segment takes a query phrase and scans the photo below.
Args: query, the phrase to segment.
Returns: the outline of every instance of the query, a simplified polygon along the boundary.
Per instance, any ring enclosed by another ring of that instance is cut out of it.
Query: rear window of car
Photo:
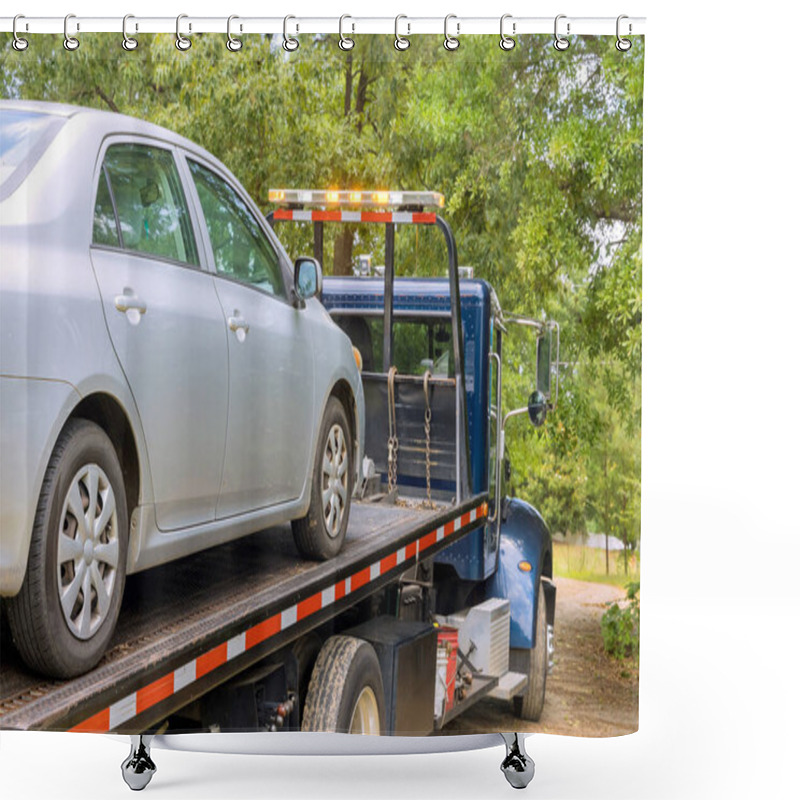
[[[65,121],[64,117],[34,111],[1,109],[0,114],[0,188],[3,196],[18,185],[40,157],[55,134]]]

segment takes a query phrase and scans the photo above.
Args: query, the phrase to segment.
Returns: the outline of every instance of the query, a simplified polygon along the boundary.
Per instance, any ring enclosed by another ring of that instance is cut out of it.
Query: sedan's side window
[[[93,226],[93,243],[103,245],[116,247],[120,245],[117,224],[112,200],[108,185],[108,181],[105,169],[101,169],[99,178],[95,206]]]
[[[286,297],[278,255],[261,229],[256,219],[240,196],[223,178],[196,162],[190,160],[189,164],[195,183],[208,230],[217,273],[255,286],[271,294]]]
[[[103,173],[107,174],[116,210],[122,248],[197,266],[199,261],[187,205],[173,156],[170,152],[156,147],[134,144],[120,144],[109,147],[105,157]],[[109,205],[103,196],[102,173],[95,213],[95,244],[118,244],[109,240],[103,241],[105,225],[98,220],[99,208]]]

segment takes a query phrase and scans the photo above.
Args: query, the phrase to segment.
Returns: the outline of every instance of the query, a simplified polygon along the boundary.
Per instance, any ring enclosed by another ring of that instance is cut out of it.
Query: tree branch
[[[581,85],[579,91],[583,91],[588,84],[600,73],[601,69],[601,64],[599,61],[595,69],[586,79]]]
[[[99,85],[95,85],[95,90],[96,94],[100,97],[113,112],[120,113],[119,109],[114,102],[102,89]]]
[[[348,51],[346,58],[345,87],[344,110],[344,116],[348,117],[350,113],[352,92],[353,76],[352,63],[353,65],[352,52]]]

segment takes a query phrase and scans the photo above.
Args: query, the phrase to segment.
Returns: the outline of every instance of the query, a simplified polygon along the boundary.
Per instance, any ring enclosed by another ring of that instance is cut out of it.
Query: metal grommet
[[[410,39],[400,36],[399,31],[399,21],[402,19],[407,19],[407,15],[398,15],[395,19],[395,40],[394,45],[395,49],[402,52],[408,49],[411,44]],[[407,23],[408,32],[406,33],[410,34],[410,24]]]
[[[293,15],[288,15],[284,18],[283,31],[283,38],[284,40],[282,44],[283,49],[288,52],[292,52],[298,49],[300,45],[299,40],[288,35],[288,21],[296,19]]]
[[[68,30],[68,24],[70,19],[76,18],[76,14],[66,14],[64,21],[64,40],[63,45],[66,50],[71,51],[77,50],[80,44],[79,40],[75,37],[69,35]]]
[[[567,15],[561,14],[556,16],[554,26],[554,48],[559,51],[565,51],[569,46],[569,40],[560,36],[558,29],[558,24],[560,19],[565,19]],[[567,33],[569,36],[570,30],[570,24],[568,21],[567,26]]]
[[[234,14],[228,17],[227,26],[227,37],[226,47],[231,52],[237,52],[241,50],[243,46],[242,40],[233,36],[231,30],[231,25],[232,21],[240,18]],[[240,25],[240,33],[242,29]]]
[[[453,14],[449,14],[445,17],[444,24],[444,35],[445,37],[443,45],[448,51],[455,51],[460,46],[460,41],[455,37],[451,37],[448,32],[448,24],[450,19],[456,19],[457,15]],[[458,35],[460,28],[460,23],[457,23],[456,32]]]
[[[626,52],[632,47],[632,43],[630,39],[622,38],[620,34],[620,24],[623,19],[628,19],[627,15],[621,15],[617,18],[616,29],[616,38],[617,36],[616,48],[621,52]],[[630,22],[628,26],[630,35],[632,28]]]
[[[13,36],[12,45],[15,50],[19,52],[26,50],[29,44],[28,40],[19,36],[17,32],[17,23],[19,19],[25,19],[24,15],[19,14],[13,17],[12,32]]]
[[[345,19],[353,19],[350,15],[345,14],[340,17],[339,24],[339,40],[338,44],[341,50],[345,51],[349,51],[353,49],[355,43],[353,39],[349,37],[345,37],[343,34],[343,24]],[[355,26],[353,22],[351,26],[353,33]]]
[[[135,50],[138,46],[138,40],[127,35],[127,21],[134,18],[133,14],[128,14],[123,17],[122,28],[123,39],[121,45],[126,51],[130,51]],[[136,26],[136,30],[138,30],[138,23]]]
[[[500,36],[499,47],[505,51],[510,51],[515,47],[516,42],[513,38],[505,36],[504,29],[504,24],[506,19],[512,19],[512,14],[504,14],[500,20]],[[512,33],[516,34],[516,24],[512,22]]]
[[[176,36],[175,45],[178,50],[185,51],[191,47],[191,40],[181,34],[180,25],[182,19],[188,18],[188,14],[180,14],[176,19]],[[191,30],[191,24],[190,26],[190,32]]]

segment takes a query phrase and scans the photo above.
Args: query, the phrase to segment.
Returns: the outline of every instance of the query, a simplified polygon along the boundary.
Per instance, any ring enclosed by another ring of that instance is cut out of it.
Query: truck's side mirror
[[[294,267],[294,289],[298,298],[302,300],[306,300],[321,294],[322,288],[322,272],[320,264],[316,259],[308,257],[301,257],[296,260]]]
[[[551,356],[551,346],[552,336],[550,331],[546,331],[537,338],[537,372],[536,370],[537,391],[543,395],[548,400],[550,396]]]
[[[528,402],[528,414],[531,421],[535,427],[539,427],[545,422],[547,410],[547,400],[543,393],[538,390],[531,393]]]

